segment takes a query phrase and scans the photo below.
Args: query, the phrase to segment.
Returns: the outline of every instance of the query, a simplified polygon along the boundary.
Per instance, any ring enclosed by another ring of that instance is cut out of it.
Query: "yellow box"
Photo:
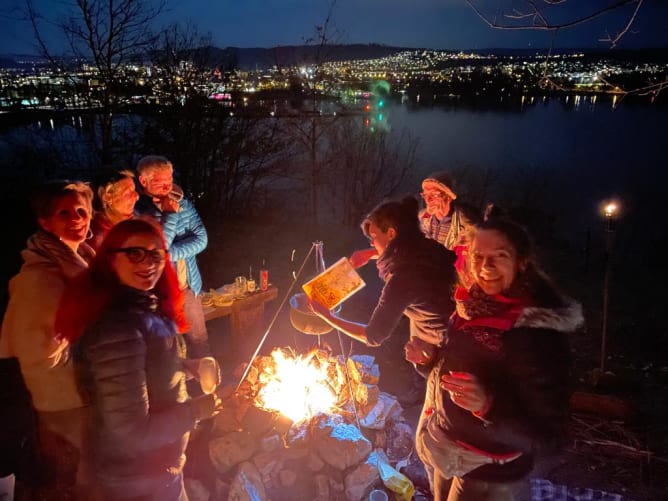
[[[303,284],[302,288],[309,298],[322,304],[329,309],[333,309],[359,290],[365,286],[365,283],[353,267],[348,259],[344,257],[339,260],[314,278]]]

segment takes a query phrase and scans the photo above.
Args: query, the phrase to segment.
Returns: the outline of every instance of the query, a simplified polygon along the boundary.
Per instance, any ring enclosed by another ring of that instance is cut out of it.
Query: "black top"
[[[442,360],[434,370],[438,378],[449,371],[473,373],[493,399],[490,410],[481,418],[453,403],[447,390],[438,389],[437,413],[440,426],[450,437],[492,454],[523,452],[521,457],[504,465],[491,464],[482,466],[469,473],[467,477],[496,482],[511,482],[523,478],[532,468],[534,455],[539,452],[555,450],[565,441],[569,407],[571,357],[567,333],[572,332],[582,322],[581,309],[575,302],[560,308],[529,307],[524,309],[512,328],[505,331],[458,322],[462,318],[455,316],[442,353]]]
[[[369,346],[379,346],[391,335],[403,314],[410,319],[411,337],[417,337],[431,344],[440,346],[445,338],[449,318],[455,306],[451,298],[456,278],[454,265],[456,254],[421,234],[403,237],[399,236],[392,240],[378,262],[379,273],[385,282],[380,298],[367,327],[366,332]]]

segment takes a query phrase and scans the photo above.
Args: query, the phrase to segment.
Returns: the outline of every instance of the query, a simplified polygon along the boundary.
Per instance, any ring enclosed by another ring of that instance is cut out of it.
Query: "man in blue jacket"
[[[142,158],[137,164],[138,180],[141,186],[140,197],[135,207],[136,214],[153,216],[159,221],[163,229],[171,258],[178,276],[180,286],[185,292],[185,314],[191,329],[187,334],[189,357],[196,358],[209,355],[208,335],[201,305],[197,297],[202,287],[202,281],[195,257],[204,250],[208,243],[207,232],[193,204],[184,197],[182,189],[173,182],[173,167],[171,162],[163,156],[148,155]]]

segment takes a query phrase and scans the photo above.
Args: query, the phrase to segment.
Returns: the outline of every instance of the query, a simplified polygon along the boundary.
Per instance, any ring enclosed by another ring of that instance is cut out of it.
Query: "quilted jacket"
[[[192,203],[185,198],[179,202],[180,210],[175,213],[162,212],[153,202],[151,198],[145,195],[141,195],[135,207],[135,212],[139,215],[149,215],[155,217],[162,226],[172,261],[185,260],[186,265],[188,286],[197,296],[202,288],[202,281],[195,257],[207,248],[208,238],[207,232],[197,211]]]

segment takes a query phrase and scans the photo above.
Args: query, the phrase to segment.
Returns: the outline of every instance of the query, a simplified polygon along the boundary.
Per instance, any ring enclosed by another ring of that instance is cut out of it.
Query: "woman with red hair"
[[[188,400],[183,369],[184,344],[177,332],[183,332],[188,328],[183,313],[183,295],[179,288],[175,272],[169,260],[162,231],[156,223],[143,219],[130,219],[117,224],[109,231],[89,269],[64,295],[56,320],[56,333],[75,345],[75,358],[82,388],[91,400],[92,418],[90,433],[92,466],[106,499],[174,500],[185,499],[182,473],[189,432],[199,420],[213,416],[219,410],[220,400],[215,393]]]

